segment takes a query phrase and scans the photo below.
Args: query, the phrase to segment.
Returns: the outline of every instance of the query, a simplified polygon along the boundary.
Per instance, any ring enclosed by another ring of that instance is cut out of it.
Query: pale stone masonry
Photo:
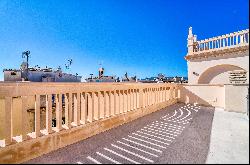
[[[185,58],[187,60],[188,70],[188,80],[189,84],[228,84],[237,82],[241,84],[249,84],[249,29],[244,30],[224,35],[202,40],[197,41],[197,36],[192,34],[192,27],[190,27],[187,42],[188,52]],[[245,73],[242,78],[238,81],[232,82],[230,76],[231,72],[239,73],[237,72]]]
[[[92,83],[1,83],[0,90],[0,145],[0,163],[15,163],[22,162],[81,140],[135,119],[170,105],[177,103],[178,95],[178,84],[162,84],[128,83],[104,83],[100,84]],[[41,120],[43,116],[41,113],[41,106],[42,98],[45,98],[45,120]],[[29,113],[26,111],[30,109],[34,109],[34,118],[29,118]],[[52,121],[53,115],[56,119],[56,126],[52,127]],[[65,123],[62,125],[62,116],[65,116]],[[42,129],[41,124],[46,126]],[[32,120],[31,125],[29,120]]]

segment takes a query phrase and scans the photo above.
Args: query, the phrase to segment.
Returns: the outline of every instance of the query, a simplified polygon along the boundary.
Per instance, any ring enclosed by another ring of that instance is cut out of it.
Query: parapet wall
[[[57,149],[84,139],[117,126],[133,120],[163,108],[172,104],[177,103],[177,92],[178,94],[177,84],[165,84],[117,83],[24,83],[0,83],[0,96],[2,104],[0,108],[2,116],[0,122],[2,138],[0,138],[0,163],[20,163]],[[42,97],[46,97],[45,118],[45,123],[41,122],[41,103]],[[34,107],[34,118],[29,118],[27,110]],[[34,126],[34,131],[29,129],[29,120],[33,120]],[[52,125],[53,114],[55,115],[56,121],[56,126]],[[65,116],[65,123],[62,125],[62,117]],[[45,124],[45,128],[41,126]]]
[[[244,113],[248,113],[248,108],[249,96],[249,84],[244,84],[239,85],[235,84],[219,84],[215,85],[207,84],[196,84],[194,85],[186,84],[184,85],[179,85],[178,88],[178,101],[181,102],[188,104],[196,104],[208,106],[217,107],[224,109],[226,111],[230,111]]]

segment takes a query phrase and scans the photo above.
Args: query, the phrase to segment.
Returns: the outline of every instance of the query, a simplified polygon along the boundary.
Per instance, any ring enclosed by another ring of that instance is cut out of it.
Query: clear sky
[[[127,70],[129,76],[137,75],[139,78],[143,78],[163,73],[167,76],[187,76],[187,66],[184,57],[187,52],[187,38],[189,25],[193,27],[193,33],[198,35],[198,40],[249,28],[249,0],[191,0],[18,0],[0,0],[0,69],[1,71],[5,68],[19,68],[22,61],[21,54],[24,50],[31,50],[30,66],[38,65],[42,67],[48,66],[54,68],[61,66],[66,72],[77,73],[85,78],[91,73],[97,75],[100,61],[105,69],[105,75],[112,75],[123,76]],[[66,71],[64,65],[70,57],[74,60],[70,70]],[[3,73],[0,72],[0,80],[3,80]]]

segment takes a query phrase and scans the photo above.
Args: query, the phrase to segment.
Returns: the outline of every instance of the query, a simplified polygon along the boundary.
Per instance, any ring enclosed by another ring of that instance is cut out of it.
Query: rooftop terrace
[[[152,159],[153,162],[177,162],[182,160],[180,158],[172,159],[168,147],[185,147],[189,148],[189,143],[183,142],[179,143],[178,141],[190,139],[192,134],[188,130],[194,126],[196,130],[193,135],[200,131],[202,136],[209,139],[212,121],[213,107],[219,107],[231,111],[247,112],[245,104],[240,104],[235,108],[230,98],[236,94],[232,91],[241,91],[243,94],[246,86],[238,85],[196,85],[164,83],[160,84],[134,83],[104,83],[100,84],[96,83],[1,83],[0,90],[0,105],[1,111],[0,122],[0,138],[1,142],[0,157],[0,163],[20,163],[37,157],[52,151],[57,151],[53,153],[34,160],[34,162],[57,162],[57,158],[66,162],[73,160],[76,162],[100,161],[111,158],[113,158],[104,154],[103,150],[99,152],[101,148],[109,152],[114,151],[109,147],[105,147],[102,145],[111,144],[112,139],[124,143],[125,141],[119,138],[126,138],[129,145],[136,141],[136,144],[131,146],[141,150],[146,146],[149,150],[143,150],[149,152],[150,148],[156,147],[153,153],[159,159]],[[193,160],[195,162],[202,162],[206,161],[209,145],[209,140],[201,144],[195,139],[196,143],[201,147],[200,157],[196,159],[191,159],[189,154],[183,161]],[[119,162],[123,163],[132,161],[141,162],[133,157],[129,157],[119,152]],[[164,137],[165,134],[171,134],[173,143],[167,143],[169,139]],[[58,153],[65,152],[69,156],[60,155],[54,160],[53,155]],[[164,126],[174,126],[173,132]],[[115,128],[118,132],[113,134],[111,128]],[[79,156],[83,154],[84,156],[76,160],[74,156]],[[121,147],[119,144],[113,143],[113,147]],[[66,147],[71,144],[79,149],[75,150],[72,146]],[[185,138],[185,133],[189,132],[188,138]],[[144,120],[143,115],[146,119],[146,123],[139,120]],[[157,136],[165,141],[155,139]],[[144,126],[146,126],[147,131],[143,132]],[[98,136],[100,138],[99,142],[95,140]],[[126,128],[125,132],[119,128]],[[202,135],[202,129],[206,131]],[[138,123],[134,125],[131,121]],[[111,132],[104,132],[109,129]],[[149,132],[154,131],[154,135]],[[150,143],[148,147],[145,143]],[[80,146],[85,147],[80,150]],[[132,151],[140,155],[139,152]],[[184,150],[179,148],[178,151]],[[89,138],[85,143],[85,139]],[[155,118],[152,116],[159,116]],[[197,119],[199,122],[195,123]]]

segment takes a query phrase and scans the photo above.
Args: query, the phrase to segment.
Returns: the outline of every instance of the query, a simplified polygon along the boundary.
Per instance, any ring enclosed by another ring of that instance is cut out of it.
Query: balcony
[[[203,107],[211,107],[222,108],[228,111],[246,112],[246,101],[241,95],[247,93],[247,86],[243,85],[195,85],[164,83],[155,84],[137,83],[34,83],[29,83],[1,83],[0,90],[0,108],[1,112],[0,121],[0,163],[21,163],[58,149],[88,138],[137,119],[161,110],[167,108],[166,112],[171,112],[167,107],[178,106],[184,103],[183,107],[192,106],[193,111],[199,104]],[[191,122],[180,118],[185,112],[175,112],[179,114],[178,120],[182,120],[183,124]],[[245,103],[235,104],[232,99],[237,97]]]
[[[222,56],[226,54],[227,53],[236,53],[249,50],[249,29],[244,30],[227,34],[220,36],[213,37],[208,39],[197,41],[197,36],[192,34],[192,28],[191,28],[188,40],[188,45],[190,48],[188,53],[184,59],[189,60],[201,58],[205,58],[211,56],[211,57]]]

